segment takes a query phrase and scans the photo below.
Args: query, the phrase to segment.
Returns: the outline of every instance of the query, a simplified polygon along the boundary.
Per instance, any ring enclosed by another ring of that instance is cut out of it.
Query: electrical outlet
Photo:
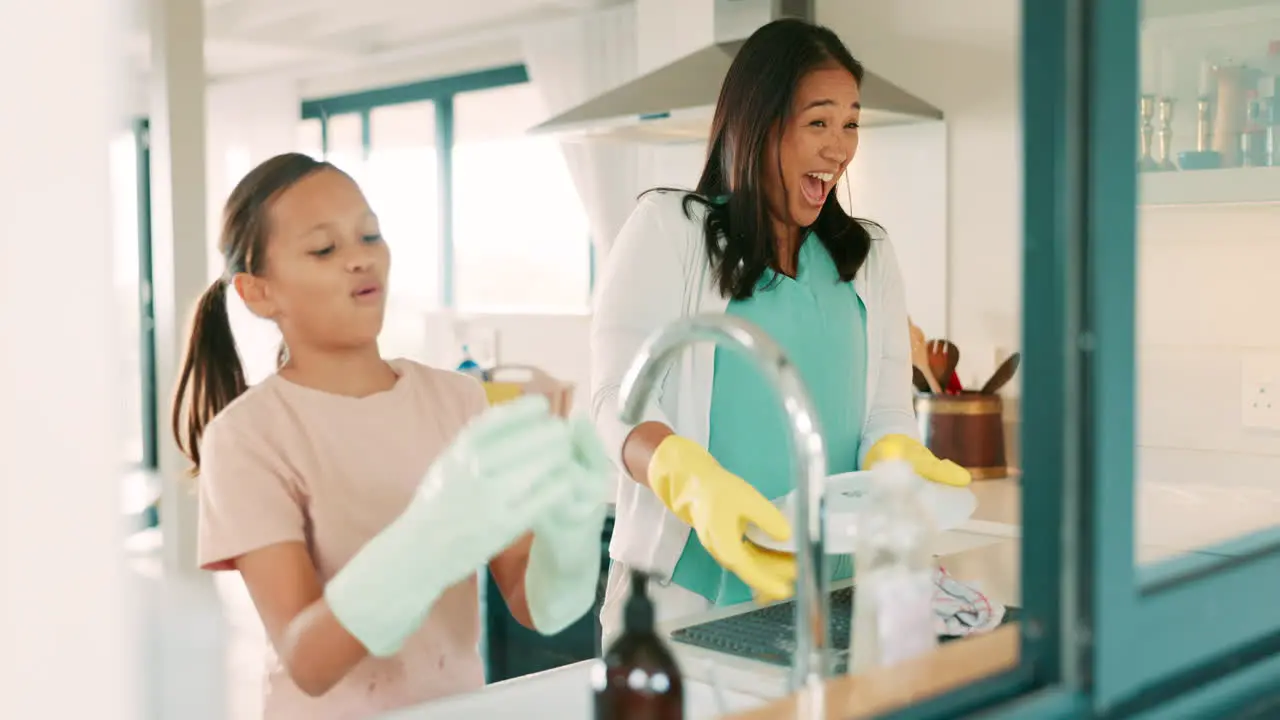
[[[1242,414],[1242,424],[1247,428],[1280,430],[1280,354],[1258,354],[1245,356],[1242,362],[1241,386]]]

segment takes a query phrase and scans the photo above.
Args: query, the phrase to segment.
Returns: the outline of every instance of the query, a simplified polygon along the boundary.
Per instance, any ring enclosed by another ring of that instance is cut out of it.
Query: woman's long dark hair
[[[684,197],[684,212],[692,219],[692,203],[705,206],[704,237],[713,275],[723,295],[738,300],[750,298],[767,269],[780,266],[765,186],[766,164],[770,139],[780,142],[781,132],[791,115],[795,92],[806,75],[817,68],[834,64],[846,69],[861,85],[864,69],[832,30],[795,19],[781,19],[762,26],[746,40],[732,63],[719,94],[704,168],[695,190]],[[872,223],[849,216],[831,192],[811,228],[817,235],[833,259],[843,281],[851,281],[869,254]],[[666,187],[648,191],[673,191]]]
[[[202,295],[197,306],[184,360],[172,405],[171,426],[177,444],[198,471],[201,459],[200,442],[205,429],[214,416],[247,390],[248,386],[229,321],[225,296],[236,273],[261,275],[265,268],[265,248],[271,203],[278,195],[307,177],[322,170],[337,170],[334,166],[299,153],[286,153],[266,160],[246,175],[232,191],[225,205],[219,247],[226,265],[224,272]],[[286,350],[282,347],[277,361],[283,363]]]

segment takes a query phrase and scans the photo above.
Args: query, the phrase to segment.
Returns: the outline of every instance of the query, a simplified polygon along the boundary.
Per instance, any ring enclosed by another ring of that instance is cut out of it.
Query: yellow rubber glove
[[[903,459],[909,463],[916,474],[927,480],[945,485],[960,487],[969,485],[972,480],[970,472],[952,461],[939,459],[920,442],[908,436],[899,434],[891,434],[882,438],[874,444],[868,452],[863,464],[864,469],[869,470],[882,461],[893,459]]]
[[[769,552],[750,543],[744,536],[748,523],[754,524],[771,537],[783,542],[791,536],[790,523],[782,512],[746,481],[727,471],[701,446],[683,437],[672,435],[663,440],[655,451],[648,469],[648,484],[660,500],[678,517],[694,530],[705,549],[722,567],[738,576],[762,603],[790,598],[794,593],[796,570],[793,556]]]

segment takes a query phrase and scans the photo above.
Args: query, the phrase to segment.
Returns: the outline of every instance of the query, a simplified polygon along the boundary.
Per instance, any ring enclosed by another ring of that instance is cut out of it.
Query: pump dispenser
[[[622,634],[606,651],[602,660],[598,661],[593,676],[596,720],[683,720],[683,691],[680,671],[670,650],[656,632],[654,607],[647,591],[648,575],[642,571],[632,570],[630,594],[624,607],[624,629]]]

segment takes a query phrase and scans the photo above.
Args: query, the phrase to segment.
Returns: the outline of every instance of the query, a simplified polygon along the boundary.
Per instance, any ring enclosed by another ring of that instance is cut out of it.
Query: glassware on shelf
[[[1264,104],[1255,89],[1246,92],[1247,104],[1246,123],[1240,134],[1240,158],[1242,167],[1264,167],[1269,165],[1267,149],[1267,128],[1263,112]]]
[[[1231,61],[1215,67],[1213,73],[1216,90],[1212,139],[1212,149],[1221,155],[1221,166],[1226,167],[1240,167],[1242,163],[1241,144],[1241,134],[1245,129],[1248,104],[1246,94],[1248,69],[1242,64]]]
[[[1194,150],[1178,153],[1178,164],[1184,170],[1204,170],[1222,167],[1222,157],[1214,148],[1215,82],[1216,67],[1207,59],[1201,62],[1199,75],[1198,94],[1196,102],[1196,144]]]
[[[1155,114],[1155,94],[1143,94],[1140,100],[1141,132],[1141,152],[1138,162],[1138,169],[1143,172],[1156,171],[1161,169],[1160,165],[1152,155],[1152,148],[1155,133],[1153,123],[1153,118]]]
[[[1174,109],[1175,102],[1174,98],[1166,96],[1158,99],[1156,113],[1159,127],[1154,158],[1160,171],[1175,171],[1179,169],[1172,157],[1172,145]]]

